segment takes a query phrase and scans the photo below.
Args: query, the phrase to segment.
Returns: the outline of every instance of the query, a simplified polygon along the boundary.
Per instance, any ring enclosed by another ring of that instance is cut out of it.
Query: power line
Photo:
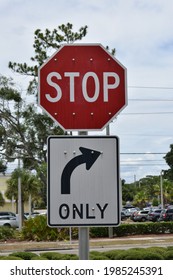
[[[138,88],[151,89],[168,89],[169,90],[173,89],[173,87],[164,87],[150,86],[127,86],[130,88]]]
[[[172,102],[173,100],[173,99],[142,99],[130,98],[127,100],[132,101],[143,101],[141,102],[145,101],[150,102],[156,102],[154,101],[159,102]]]
[[[135,113],[124,113],[120,114],[120,116],[127,115],[150,115],[163,114],[161,115],[166,114],[173,114],[173,112],[137,112]]]
[[[119,154],[124,155],[151,155],[160,154],[164,154],[164,156],[167,152],[162,153],[164,152],[132,152],[122,153],[122,152]]]

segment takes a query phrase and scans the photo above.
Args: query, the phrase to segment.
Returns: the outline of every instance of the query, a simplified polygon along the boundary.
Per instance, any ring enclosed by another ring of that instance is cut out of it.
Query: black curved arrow
[[[101,152],[89,149],[83,147],[79,147],[79,151],[80,150],[82,154],[77,156],[69,161],[64,168],[61,177],[61,194],[70,194],[70,179],[73,172],[76,167],[81,164],[86,163],[86,169],[89,170],[97,159],[101,153]]]

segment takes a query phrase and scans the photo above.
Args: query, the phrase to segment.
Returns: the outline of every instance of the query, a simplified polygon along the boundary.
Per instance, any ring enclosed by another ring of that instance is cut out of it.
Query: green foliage
[[[89,255],[89,259],[92,260],[109,260],[109,258],[101,252],[95,251],[91,251]]]
[[[19,168],[21,169],[15,169],[12,173],[10,179],[7,180],[7,188],[6,193],[5,193],[7,198],[12,199],[13,196],[16,201],[18,198],[18,179],[20,175],[21,181],[22,199],[22,201],[28,201],[29,194],[32,194],[33,198],[37,197],[39,196],[40,186],[40,181],[36,176],[31,174],[29,170],[23,169]]]
[[[40,256],[36,256],[32,258],[30,259],[32,260],[48,260],[45,258]]]
[[[24,226],[21,232],[21,239],[25,240],[44,241],[67,240],[69,240],[69,228],[51,228],[47,226],[47,216],[41,215],[26,221]],[[119,226],[113,228],[113,232],[114,236],[118,236],[119,237],[124,236],[128,236],[148,234],[154,234],[173,233],[173,222],[160,222],[150,223],[145,222],[143,223],[138,223],[122,224]],[[108,227],[90,227],[90,238],[101,238],[108,237]],[[78,238],[78,228],[72,228],[72,239]]]
[[[119,253],[120,255],[123,251],[124,253],[124,250],[119,250],[121,249],[117,250],[113,250],[107,251],[103,253],[105,257],[106,256],[108,259],[113,260],[118,260],[119,258]]]
[[[4,206],[5,202],[5,201],[1,192],[0,193],[0,206]]]
[[[173,260],[173,248],[169,249],[169,246],[166,251],[164,253],[165,260]]]
[[[7,166],[5,162],[4,164],[4,161],[0,159],[0,174],[1,172],[4,176],[6,171],[7,170]],[[0,127],[0,144],[1,142],[1,135],[4,131],[3,128]],[[2,205],[0,205],[0,206],[4,206]]]
[[[52,54],[60,48],[60,46],[66,43],[73,43],[77,40],[82,40],[82,38],[86,36],[87,32],[87,26],[82,27],[76,32],[73,31],[73,24],[69,23],[65,24],[63,24],[58,26],[57,28],[52,30],[46,29],[43,32],[41,29],[37,29],[34,34],[34,42],[33,46],[34,50],[34,55],[35,56],[31,57],[32,65],[28,65],[24,63],[9,62],[9,68],[16,72],[20,74],[32,76],[33,78],[30,83],[28,89],[29,92],[33,94],[33,93],[37,94],[37,85],[38,67],[42,65]],[[33,66],[33,62],[35,63]]]
[[[114,235],[117,236],[124,236],[144,234],[158,234],[169,233],[173,233],[173,223],[171,222],[162,222],[150,223],[144,222],[146,223],[138,223],[126,224],[122,224],[118,227],[115,227],[114,230]]]
[[[11,239],[15,237],[15,230],[11,228],[4,227],[0,227],[0,241],[5,241]]]
[[[73,254],[67,254],[55,252],[43,252],[45,253],[40,253],[40,257],[44,258],[48,260],[77,260],[79,259],[77,255]]]
[[[45,241],[68,240],[69,240],[69,236],[70,232],[69,233],[69,228],[52,228],[47,225],[47,217],[44,215],[39,215],[35,217],[27,220],[26,222],[25,220],[25,224],[21,231],[20,236],[22,240]],[[72,238],[74,239],[78,238],[78,228],[72,228]]]
[[[22,258],[14,256],[0,256],[0,260],[22,260]]]
[[[47,226],[47,217],[43,215],[39,215],[41,216],[36,216],[35,218],[31,218],[25,222],[25,224],[21,232],[21,238],[26,240],[43,241],[53,241],[58,239],[58,232],[56,228],[51,228]]]
[[[135,249],[130,249],[126,250],[118,255],[118,259],[121,260],[163,260],[164,258],[164,256],[163,256],[156,251],[152,250],[151,251],[148,249],[139,248]]]
[[[122,253],[118,254],[118,258],[116,259],[121,260],[142,260],[144,256],[144,253],[142,249],[142,251],[140,250],[134,250],[130,249],[128,250],[124,250]]]
[[[107,237],[108,235],[108,227],[91,227],[90,230],[90,237],[93,238],[95,237],[100,238]]]
[[[91,251],[89,255],[89,259],[92,260],[172,260],[173,258],[173,252],[172,248],[168,247],[167,248],[159,247],[151,247],[147,248],[133,248],[125,250],[113,250],[105,252]],[[40,253],[40,255],[37,255],[33,253],[29,252],[15,252],[17,253],[13,253],[8,256],[0,256],[0,261],[1,259],[18,260],[77,260],[79,259],[77,255],[75,254],[65,254],[64,252],[60,253],[56,252],[48,252]]]
[[[169,168],[166,172],[165,170],[165,174],[164,174],[166,178],[172,181],[173,181],[173,144],[171,144],[170,147],[170,151],[166,154],[164,158],[166,162],[170,168],[170,170]]]
[[[30,252],[15,252],[8,255],[11,257],[17,257],[24,260],[30,260],[35,257],[37,257],[37,254]]]

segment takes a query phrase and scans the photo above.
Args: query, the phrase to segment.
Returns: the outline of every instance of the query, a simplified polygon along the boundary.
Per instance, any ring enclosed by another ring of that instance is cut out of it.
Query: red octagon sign
[[[104,48],[99,44],[90,45],[82,44],[75,44],[71,45],[64,45],[50,58],[39,68],[39,104],[50,116],[55,121],[65,130],[101,130],[127,105],[126,90],[126,68],[118,61]]]

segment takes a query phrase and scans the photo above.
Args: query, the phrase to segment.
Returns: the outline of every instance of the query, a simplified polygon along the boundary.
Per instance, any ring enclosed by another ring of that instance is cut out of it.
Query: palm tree
[[[31,172],[25,169],[15,169],[12,173],[11,177],[8,181],[7,179],[7,189],[5,193],[6,197],[9,199],[10,199],[14,198],[16,201],[16,203],[18,200],[18,179],[20,175],[21,180],[21,184],[22,202],[22,210],[24,207],[24,202],[28,201],[29,195],[33,196],[32,197],[32,201],[36,201],[39,202],[40,200],[40,180],[34,175],[30,173]],[[15,212],[18,212],[18,209],[16,209],[17,211]],[[17,207],[17,203],[16,204],[16,208]]]

